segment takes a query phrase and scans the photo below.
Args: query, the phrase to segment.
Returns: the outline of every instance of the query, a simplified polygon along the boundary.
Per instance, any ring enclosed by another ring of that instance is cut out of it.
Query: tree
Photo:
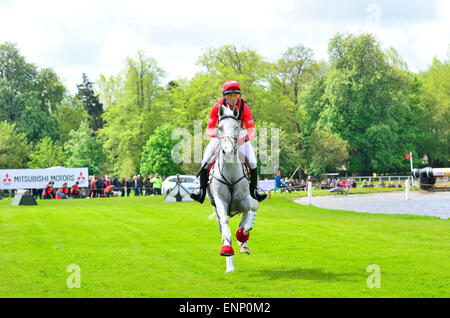
[[[65,143],[64,147],[68,156],[67,163],[67,167],[87,167],[90,174],[98,174],[101,170],[101,166],[105,158],[102,149],[102,144],[94,136],[94,132],[90,127],[88,122],[84,121],[76,131],[72,130],[70,134],[70,139]]]
[[[63,100],[66,89],[62,83],[58,76],[52,69],[48,68],[42,68],[38,73],[36,79],[36,85],[35,90],[39,93],[38,97],[41,102],[41,109],[51,114],[55,114],[57,110],[57,105],[59,105]]]
[[[0,45],[0,79],[5,79],[16,92],[24,92],[34,90],[38,72],[35,65],[27,62],[23,56],[21,55],[17,45],[9,42],[6,42]]]
[[[423,138],[418,146],[421,156],[425,155],[428,159],[428,165],[435,166],[448,166],[448,161],[450,157],[450,58],[446,61],[442,62],[435,57],[432,64],[426,71],[419,74],[418,81],[418,96],[422,108],[418,112],[420,130],[424,133]]]
[[[0,120],[5,120],[9,123],[16,123],[19,131],[25,133],[29,141],[33,142],[37,142],[43,137],[48,136],[55,140],[59,139],[59,131],[54,114],[56,109],[56,105],[60,103],[65,89],[59,78],[53,70],[47,69],[38,70],[36,66],[27,62],[15,45],[8,42],[0,45]]]
[[[103,116],[105,123],[104,127],[98,132],[104,143],[104,149],[108,156],[108,162],[112,171],[117,174],[125,162],[131,159],[137,172],[141,161],[140,155],[145,143],[156,128],[162,124],[164,113],[164,104],[159,101],[164,92],[160,82],[164,73],[157,65],[155,59],[144,57],[143,52],[139,51],[134,59],[130,58],[126,60],[125,67],[119,76],[111,77],[107,80],[104,76],[100,78],[99,93],[106,105],[106,110]]]
[[[70,138],[70,132],[79,128],[81,123],[90,119],[88,112],[84,108],[82,102],[77,97],[67,94],[66,93],[61,104],[57,105],[56,112],[56,118],[60,132],[61,140],[63,144]]]
[[[50,137],[44,137],[38,142],[34,148],[34,151],[30,154],[29,167],[32,168],[45,168],[57,166],[64,166],[67,158],[63,148],[63,146],[53,142]]]
[[[288,48],[277,62],[277,75],[282,85],[283,93],[289,97],[296,106],[298,103],[298,96],[302,87],[303,87],[314,78],[316,73],[320,71],[320,66],[313,58],[314,55],[312,50],[302,45],[296,45],[298,46]]]
[[[8,124],[5,120],[0,123],[0,167],[3,169],[11,169],[26,168],[29,154],[31,149],[28,143],[24,134],[17,131],[14,124]]]
[[[310,144],[306,151],[309,164],[308,167],[308,172],[313,175],[319,176],[327,171],[333,172],[342,168],[347,162],[349,158],[349,146],[348,142],[342,139],[339,135],[328,130],[324,130],[316,129],[310,137]]]
[[[82,84],[77,85],[78,90],[77,97],[83,102],[83,106],[89,115],[89,122],[90,126],[94,132],[103,127],[103,120],[102,116],[103,112],[103,104],[99,101],[99,97],[95,94],[94,89],[94,83],[89,81],[87,76],[84,72],[82,75],[83,80]]]
[[[141,175],[144,175],[157,173],[163,176],[167,176],[182,173],[181,167],[181,163],[176,163],[172,158],[172,150],[179,141],[170,139],[174,128],[169,125],[163,125],[155,130],[154,134],[149,138],[142,152],[142,159],[140,167]]]
[[[35,143],[45,137],[49,137],[53,140],[59,140],[60,137],[59,132],[58,122],[55,116],[52,115],[47,111],[42,110],[41,105],[42,105],[38,95],[39,93],[35,91],[30,91],[18,95],[16,99],[17,103],[22,110],[19,116],[15,121],[17,125],[17,129],[25,134],[27,138],[30,142]]]
[[[324,96],[320,99],[326,103],[324,108],[320,115],[319,122],[323,125],[328,127],[349,142],[351,155],[350,170],[354,172],[365,173],[391,171],[404,171],[407,167],[402,161],[404,154],[414,150],[415,130],[415,122],[411,106],[408,102],[411,85],[411,79],[405,70],[390,64],[388,56],[381,50],[380,45],[371,34],[356,36],[338,34],[330,40],[329,48],[330,64],[325,79]],[[378,133],[389,137],[377,136]]]

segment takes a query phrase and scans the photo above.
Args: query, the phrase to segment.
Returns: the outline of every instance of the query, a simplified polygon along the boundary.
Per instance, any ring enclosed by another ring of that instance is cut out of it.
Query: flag
[[[411,158],[411,154],[407,154],[405,155],[406,159],[410,159]]]

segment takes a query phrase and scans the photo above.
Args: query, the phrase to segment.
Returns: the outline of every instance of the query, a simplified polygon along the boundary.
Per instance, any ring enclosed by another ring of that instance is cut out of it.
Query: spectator
[[[109,177],[106,177],[105,182],[105,186],[104,184],[105,188],[106,188],[112,185]]]
[[[385,188],[386,186],[383,179],[380,178],[379,181],[380,179],[379,186],[381,188]]]
[[[105,180],[104,176],[99,176],[96,182],[97,190],[97,195],[98,197],[102,197],[103,196],[103,192],[105,187]]]
[[[117,175],[115,175],[111,183],[113,185],[114,189],[114,191],[119,191],[120,185],[120,183]]]
[[[155,195],[161,195],[161,191],[162,181],[158,174],[159,173],[156,173],[154,178],[153,178],[149,181],[153,183],[153,190]]]
[[[143,185],[141,177],[137,174],[138,175],[135,175],[133,179],[133,183],[134,195],[136,196],[140,196],[142,191],[142,187]]]
[[[395,188],[395,186],[394,181],[391,181],[388,186],[388,188]]]
[[[371,179],[369,179],[369,181],[367,185],[367,187],[373,188],[374,186],[374,185]]]
[[[352,178],[351,184],[352,188],[357,188],[357,184],[355,180],[353,179]]]
[[[74,185],[73,184],[70,191],[71,193],[71,197],[74,198],[79,198],[80,194],[78,184],[79,184],[78,180]]]
[[[120,183],[120,185],[121,197],[125,197],[127,192],[127,183],[124,176],[123,178],[122,176]]]
[[[90,197],[92,198],[97,197],[97,186],[96,177],[94,176],[92,176],[91,185],[91,190]]]
[[[69,189],[67,185],[67,182],[64,182],[62,186],[63,192],[67,198],[69,195]]]
[[[153,186],[153,184],[149,181],[151,180],[151,176],[149,175],[147,175],[145,180],[144,182],[145,196],[152,194]]]
[[[368,180],[364,179],[361,185],[361,189],[362,188],[368,187],[367,181]]]
[[[68,198],[64,192],[64,188],[62,187],[60,187],[56,194],[56,200],[65,199],[67,199]]]
[[[274,190],[276,193],[277,189],[281,189],[283,185],[282,184],[281,178],[280,175],[280,170],[277,170],[274,177],[275,188]]]
[[[129,197],[130,195],[131,190],[133,185],[132,184],[131,178],[129,177],[127,177],[126,182],[126,193],[127,195],[125,196]]]
[[[53,199],[53,194],[51,186],[51,182],[49,182],[44,188],[43,192],[42,199]]]
[[[312,182],[311,176],[308,176],[306,181],[305,192],[308,188],[308,186],[309,182]]]
[[[104,192],[104,197],[111,197],[113,193],[113,188],[112,184],[109,184],[105,187]]]
[[[397,186],[398,188],[402,188],[401,182],[399,181],[398,180]]]

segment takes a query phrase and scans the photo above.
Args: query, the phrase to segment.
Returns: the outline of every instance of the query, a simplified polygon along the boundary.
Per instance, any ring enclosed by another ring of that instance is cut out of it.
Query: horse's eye
[[[220,125],[218,129],[221,131],[223,130],[223,127],[221,126]]]

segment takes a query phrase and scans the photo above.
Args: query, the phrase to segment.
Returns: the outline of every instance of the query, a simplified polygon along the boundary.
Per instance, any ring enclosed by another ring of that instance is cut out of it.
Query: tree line
[[[39,68],[21,55],[16,44],[7,42],[0,45],[0,168],[44,168],[52,166],[87,166],[91,174],[143,175],[157,173],[164,175],[179,173],[193,174],[199,169],[199,163],[186,162],[176,163],[171,160],[171,150],[180,141],[171,139],[174,128],[183,128],[194,134],[194,120],[201,120],[204,131],[212,106],[220,96],[222,83],[231,78],[240,82],[244,98],[251,108],[256,128],[279,128],[279,167],[284,175],[292,174],[299,165],[301,172],[315,175],[342,170],[361,175],[376,173],[408,173],[409,162],[404,155],[412,151],[415,166],[448,166],[450,147],[450,49],[446,60],[433,59],[427,69],[416,73],[409,70],[407,65],[393,48],[384,51],[380,42],[371,34],[352,35],[339,33],[329,40],[327,62],[315,58],[312,50],[300,44],[287,49],[276,62],[269,62],[255,50],[228,45],[206,49],[196,62],[200,70],[193,77],[166,81],[166,74],[156,61],[141,51],[126,59],[120,73],[107,76],[101,74],[94,84],[84,73],[76,94],[72,94],[65,88],[57,74],[50,68]],[[260,167],[268,163],[260,162]]]

